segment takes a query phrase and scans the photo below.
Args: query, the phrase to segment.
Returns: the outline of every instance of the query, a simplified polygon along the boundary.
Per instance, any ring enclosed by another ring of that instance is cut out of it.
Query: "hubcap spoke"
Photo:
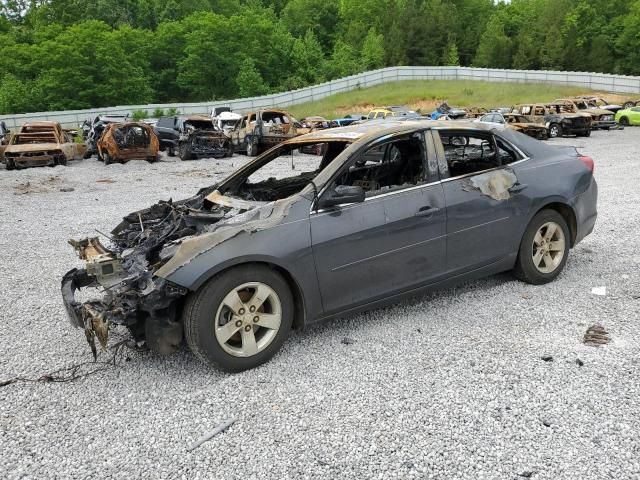
[[[555,233],[557,229],[557,225],[554,223],[550,223],[547,227],[546,234],[545,232],[544,238],[545,240],[550,241]]]
[[[269,328],[267,329],[275,330],[279,329],[281,322],[281,315],[277,314],[262,314],[262,312],[259,316],[259,321],[257,324],[262,327]]]
[[[237,290],[235,289],[230,292],[227,295],[223,300],[222,303],[227,306],[232,310],[234,314],[239,315],[243,315],[238,312],[244,308],[244,304],[238,294]]]
[[[550,242],[549,246],[549,250],[555,252],[560,251],[564,251],[565,247],[565,245],[564,240],[560,240],[556,241]]]
[[[540,230],[538,230],[538,231],[534,237],[534,243],[539,246],[542,244],[543,238]]]
[[[539,249],[535,255],[533,257],[533,262],[538,268],[540,265],[544,255],[544,251],[541,249]]]
[[[242,329],[242,350],[244,354],[248,356],[255,355],[258,351],[258,347],[256,341],[255,335],[253,329],[249,329],[249,331]]]
[[[233,319],[226,324],[222,326],[217,328],[217,335],[219,340],[224,343],[228,341],[241,327],[236,326],[236,319]]]
[[[254,294],[251,299],[249,303],[250,307],[254,307],[257,311],[269,297],[271,290],[266,285],[260,284],[256,289]]]
[[[555,266],[554,261],[550,254],[549,253],[545,253],[543,257],[546,269],[547,268],[551,268]]]

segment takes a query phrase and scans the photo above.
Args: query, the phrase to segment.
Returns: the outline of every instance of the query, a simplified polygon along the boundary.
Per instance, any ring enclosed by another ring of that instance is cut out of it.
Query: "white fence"
[[[459,67],[408,66],[404,67],[391,67],[363,73],[313,86],[297,90],[265,96],[225,101],[218,101],[195,103],[159,104],[111,107],[93,109],[53,112],[43,112],[0,116],[0,120],[4,120],[9,128],[14,128],[27,121],[52,120],[68,126],[76,126],[86,119],[101,114],[123,115],[130,114],[135,110],[146,110],[151,114],[155,108],[167,109],[175,107],[180,113],[199,114],[208,114],[214,106],[230,106],[232,110],[240,113],[268,107],[285,107],[321,99],[334,94],[385,83],[406,80],[479,80],[493,82],[521,82],[544,83],[583,87],[602,91],[633,94],[640,94],[640,77],[578,72],[512,70]]]

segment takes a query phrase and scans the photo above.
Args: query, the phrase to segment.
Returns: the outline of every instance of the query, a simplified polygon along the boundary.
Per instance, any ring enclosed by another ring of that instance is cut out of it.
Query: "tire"
[[[89,159],[92,155],[92,153],[88,150],[86,150],[83,155],[83,159]]]
[[[13,159],[6,159],[5,162],[5,166],[6,170],[14,170],[17,168]]]
[[[571,239],[570,232],[564,217],[554,210],[546,209],[536,214],[529,224],[522,238],[514,271],[514,275],[520,280],[530,284],[539,285],[553,281],[562,271],[567,261]],[[545,238],[551,233],[550,239]],[[550,231],[553,226],[554,230]]]
[[[591,135],[591,130],[589,129],[590,130],[585,130],[581,132],[578,136],[583,137],[590,137]]]
[[[629,122],[628,118],[623,116],[623,117],[620,118],[619,123],[620,125],[625,126],[629,126]]]
[[[153,156],[149,156],[145,158],[148,163],[155,163],[157,161],[157,157]]]
[[[175,151],[175,147],[174,145],[170,145],[167,149],[168,156],[171,157],[175,157],[176,153]]]
[[[192,159],[192,155],[188,145],[185,143],[183,143],[179,145],[179,156],[182,161],[187,161]]]
[[[264,266],[246,265],[233,268],[215,276],[187,298],[183,311],[183,322],[187,343],[196,356],[204,362],[228,372],[238,372],[256,367],[272,358],[282,345],[288,335],[292,325],[294,312],[294,302],[289,286],[283,277],[271,268]],[[255,291],[251,289],[258,285],[269,294],[257,311],[249,312]],[[271,310],[270,319],[280,318],[277,328],[260,327],[260,310]],[[233,292],[248,285],[248,289],[243,289],[236,297],[243,301],[235,309],[235,315],[224,301]],[[219,336],[225,335],[224,324],[232,327],[226,333],[235,332],[225,343]],[[248,340],[245,346],[245,331],[248,339],[253,338],[253,343]],[[240,311],[244,312],[242,319],[237,316]],[[221,324],[225,319],[229,321]]]
[[[561,125],[556,123],[552,123],[549,127],[549,137],[552,138],[557,138],[562,136],[562,129]]]
[[[258,146],[256,142],[250,141],[247,145],[247,156],[252,157],[254,157],[258,155]]]
[[[625,102],[623,105],[623,109],[629,109],[635,106],[635,103],[633,102]]]
[[[109,165],[113,163],[112,159],[109,154],[107,151],[103,152],[101,156],[104,163],[104,165]]]
[[[57,164],[62,166],[66,166],[68,165],[68,161],[66,157],[62,157],[58,159]]]

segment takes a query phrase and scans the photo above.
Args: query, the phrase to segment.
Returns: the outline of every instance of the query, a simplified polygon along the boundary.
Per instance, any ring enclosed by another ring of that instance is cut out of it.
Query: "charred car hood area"
[[[183,334],[177,307],[189,290],[166,279],[177,269],[219,244],[243,232],[257,231],[277,225],[285,216],[296,197],[275,201],[270,200],[282,186],[273,181],[243,188],[241,195],[223,196],[215,186],[203,189],[194,196],[182,201],[160,201],[149,208],[129,214],[112,232],[108,246],[103,245],[97,237],[69,241],[85,264],[85,268],[73,269],[63,276],[62,295],[71,322],[75,327],[83,328],[95,358],[97,353],[95,339],[106,348],[109,324],[126,326],[138,344],[145,342],[153,350],[163,354],[174,352],[182,340]],[[95,288],[103,294],[100,300],[76,301],[77,291],[84,288]]]

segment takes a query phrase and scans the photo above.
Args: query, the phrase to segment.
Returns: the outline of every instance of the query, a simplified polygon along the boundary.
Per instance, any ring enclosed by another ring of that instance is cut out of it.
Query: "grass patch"
[[[594,91],[581,87],[572,87],[533,83],[496,83],[476,81],[431,80],[433,81],[408,81],[394,82],[334,95],[318,101],[293,106],[288,109],[295,117],[300,118],[311,115],[318,115],[328,118],[337,118],[352,112],[368,112],[372,107],[388,105],[407,105],[416,110],[420,109],[423,114],[430,113],[443,101],[447,100],[450,106],[476,106],[488,108],[503,106],[510,106],[520,103],[552,101],[557,98],[591,93]]]

